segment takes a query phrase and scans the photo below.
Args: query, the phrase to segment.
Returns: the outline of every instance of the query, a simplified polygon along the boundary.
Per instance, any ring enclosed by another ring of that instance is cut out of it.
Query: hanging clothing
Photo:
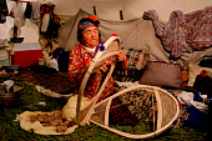
[[[6,18],[6,22],[4,24],[0,24],[0,39],[9,39],[11,36],[11,29],[14,25],[14,19],[12,17],[8,16]]]
[[[56,38],[58,36],[58,32],[60,27],[60,24],[58,20],[57,21],[57,16],[53,14],[45,13],[42,18],[41,23],[41,34],[48,38]]]
[[[58,33],[60,26],[60,19],[54,12],[54,7],[53,5],[43,4],[42,6],[41,4],[40,11],[41,22],[40,29],[40,33],[44,36],[49,39],[52,39],[58,37]]]
[[[24,5],[21,4],[23,3],[17,2],[16,2],[12,9],[11,10],[10,12],[12,16],[13,14],[14,20],[14,25],[19,28],[21,28],[24,24],[25,23],[24,10],[24,8],[25,10]]]
[[[43,34],[47,32],[50,20],[50,16],[49,13],[47,13],[43,15],[41,22],[41,27],[40,30],[42,34],[43,32]]]
[[[183,14],[183,12],[179,10],[177,10],[173,11],[170,15],[169,21],[167,23],[163,23],[163,22],[159,20],[159,17],[155,10],[151,10],[144,13],[144,18],[147,19],[152,20],[153,25],[155,29],[157,36],[161,39],[163,46],[170,54],[174,59],[179,58],[183,53],[187,52],[191,52],[191,49],[196,50],[200,50],[211,47],[212,45],[212,35],[211,37],[212,29],[212,17],[211,19],[212,13],[212,6],[205,8],[201,10],[195,11],[187,14]]]
[[[6,16],[9,14],[7,5],[6,0],[1,0],[0,3],[0,24],[7,22],[6,21]]]
[[[26,8],[24,14],[25,18],[26,18],[30,19],[32,14],[32,4],[29,2],[27,2]]]
[[[34,22],[39,23],[40,21],[40,2],[38,1],[33,1],[31,2],[32,6],[32,11],[31,18]]]

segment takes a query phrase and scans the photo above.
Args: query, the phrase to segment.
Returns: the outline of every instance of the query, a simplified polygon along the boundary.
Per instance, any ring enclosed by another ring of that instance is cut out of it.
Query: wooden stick
[[[88,69],[84,76],[80,86],[79,93],[79,95],[77,99],[76,118],[76,120],[79,125],[80,123],[80,111],[81,103],[81,99],[84,94],[84,91],[86,87],[88,80],[93,71],[96,66],[99,66],[99,62],[100,63],[105,59],[111,56],[118,54],[118,51],[114,51],[114,52],[105,53],[107,54],[105,55],[102,54],[106,52],[97,52],[97,53],[91,62],[91,64],[90,64]],[[104,44],[105,48],[107,49],[112,42],[116,40],[119,41],[120,39],[119,37],[115,36],[111,36]]]
[[[124,20],[123,13],[123,11],[121,9],[119,12],[120,16],[120,20]]]
[[[154,101],[154,96],[155,95],[151,94],[152,104],[152,109],[153,107],[152,111],[153,109],[153,115],[152,113],[153,119],[153,131],[156,130],[156,118],[155,114],[156,110],[155,112]]]
[[[155,97],[156,97],[157,107],[157,127],[156,125],[157,130],[161,128],[162,124],[163,111],[162,108],[162,103],[159,92],[158,91],[154,89]]]
[[[97,15],[96,8],[95,4],[92,8],[93,8],[93,11],[94,15]]]

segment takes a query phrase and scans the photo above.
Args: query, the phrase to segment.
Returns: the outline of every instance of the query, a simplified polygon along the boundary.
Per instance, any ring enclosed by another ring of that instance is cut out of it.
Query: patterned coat
[[[80,44],[77,44],[71,51],[69,57],[68,76],[71,81],[78,87],[80,86],[81,82],[86,71],[91,61],[94,56],[95,55],[89,52]],[[87,84],[85,91],[84,96],[91,98],[97,93],[104,76],[104,73],[101,71],[97,71],[97,72],[92,74]],[[112,77],[111,77],[108,82],[104,91],[103,90],[102,98],[107,96],[111,94],[113,90],[114,81]],[[103,64],[105,69],[105,65],[107,68],[107,69],[109,68],[107,64]],[[107,61],[106,61],[107,63],[109,62]]]

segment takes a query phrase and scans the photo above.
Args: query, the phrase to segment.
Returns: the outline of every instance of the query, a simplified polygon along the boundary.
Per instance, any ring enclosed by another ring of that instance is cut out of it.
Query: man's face
[[[89,26],[83,31],[82,35],[83,33],[83,40],[86,46],[91,48],[95,48],[99,43],[99,32],[96,26]]]

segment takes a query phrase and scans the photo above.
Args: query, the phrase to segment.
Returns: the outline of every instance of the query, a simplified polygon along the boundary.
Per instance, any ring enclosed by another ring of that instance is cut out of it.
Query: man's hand
[[[109,69],[109,65],[110,67],[113,62],[112,58],[108,58],[110,59],[105,60],[103,64],[101,65],[99,69],[103,72],[105,72]]]
[[[128,68],[128,60],[124,52],[122,51],[121,50],[119,54],[117,54],[118,61],[124,62],[123,63],[123,67],[126,71]]]

